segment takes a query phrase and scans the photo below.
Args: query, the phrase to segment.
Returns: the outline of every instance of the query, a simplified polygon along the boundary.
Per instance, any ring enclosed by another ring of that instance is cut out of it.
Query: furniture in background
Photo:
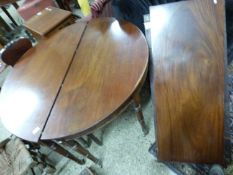
[[[70,24],[74,23],[74,17],[73,17],[71,12],[53,7],[47,7],[40,12],[39,12],[35,15],[25,22],[24,26],[30,31],[38,38],[43,37],[49,34],[50,33],[60,29]]]
[[[223,133],[224,129],[223,125],[224,113],[224,65],[226,61],[224,53],[225,49],[225,26],[224,1],[200,0],[194,1],[184,1],[177,3],[151,7],[150,12],[151,40],[152,53],[151,76],[151,83],[152,95],[154,103],[156,120],[158,153],[158,159],[162,161],[173,161],[203,163],[223,163],[224,143]]]
[[[1,0],[0,4],[1,6],[4,5],[12,4],[17,7],[18,7],[17,2],[18,1],[20,0]]]
[[[20,6],[17,10],[18,12],[25,21],[29,20],[32,16],[36,15],[37,13],[41,11],[47,7],[51,6],[56,7],[56,5],[53,0],[25,0],[23,4],[23,5]]]
[[[71,11],[72,11],[70,7],[70,1],[72,0],[55,0],[59,7],[64,10]]]

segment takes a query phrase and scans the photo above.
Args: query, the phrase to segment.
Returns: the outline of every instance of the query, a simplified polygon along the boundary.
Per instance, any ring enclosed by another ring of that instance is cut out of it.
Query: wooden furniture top
[[[86,25],[86,23],[77,23],[64,29],[47,39],[41,40],[39,44],[27,52],[14,67],[3,86],[1,91],[0,100],[0,104],[1,108],[0,115],[3,124],[9,131],[17,136],[26,140],[37,142],[40,136],[51,110],[61,86],[68,68],[74,55],[76,49]]]
[[[57,139],[66,137],[79,136],[87,133],[110,120],[115,112],[126,103],[134,92],[144,76],[147,68],[148,60],[148,49],[146,41],[143,35],[138,28],[131,24],[126,22],[120,23],[112,18],[104,18],[102,19],[96,19],[88,23],[80,22],[63,29],[48,38],[44,38],[36,47],[28,51],[16,65],[4,84],[0,97],[0,105],[1,107],[0,116],[4,125],[11,132],[21,138],[36,142],[40,139]]]
[[[136,89],[146,71],[148,62],[148,47],[144,37],[137,27],[127,22],[120,23],[116,20],[112,18],[99,18],[88,23],[84,35],[75,55],[73,62],[65,80],[60,93],[49,118],[45,129],[42,135],[41,139],[50,139],[61,138],[69,136],[81,136],[82,134],[86,134],[112,118],[117,110],[129,99]]]
[[[52,7],[47,7],[42,11],[38,13],[31,18],[27,21],[25,22],[24,26],[31,31],[36,34],[40,36],[45,36],[60,24],[72,16],[72,13],[70,11],[66,11],[58,8]]]
[[[188,161],[202,163],[211,163],[222,162],[223,158],[223,130],[224,108],[224,55],[225,25],[224,0],[219,0],[215,1],[211,0],[193,0],[152,7],[150,9],[152,52],[152,75],[151,80],[157,120],[157,128],[158,156],[159,160],[174,161]]]
[[[3,6],[9,4],[15,3],[20,0],[0,0],[0,6]]]

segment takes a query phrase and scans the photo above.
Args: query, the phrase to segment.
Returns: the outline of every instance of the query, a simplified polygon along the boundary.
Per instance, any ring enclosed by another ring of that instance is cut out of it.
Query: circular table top
[[[86,23],[80,22],[65,28],[49,38],[42,41],[34,48],[25,54],[22,60],[14,68],[3,87],[0,99],[0,107],[5,107],[9,110],[0,113],[4,126],[14,134],[24,139],[33,141],[64,138],[75,136],[81,136],[90,132],[109,121],[116,113],[131,97],[141,82],[147,70],[149,52],[145,38],[138,28],[132,24],[127,22],[119,22],[113,18],[99,18]],[[19,123],[11,124],[14,120]],[[18,103],[13,102],[16,98]]]

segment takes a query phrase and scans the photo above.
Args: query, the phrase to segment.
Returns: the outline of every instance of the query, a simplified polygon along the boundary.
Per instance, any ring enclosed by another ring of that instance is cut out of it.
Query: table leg
[[[78,141],[87,148],[90,147],[91,143],[91,140],[90,142],[88,138],[87,142],[84,138],[80,137],[79,139],[78,137]]]
[[[17,2],[16,2],[12,4],[17,10],[19,8],[19,4],[18,6]]]
[[[141,99],[140,101],[140,97],[139,93],[136,93],[133,97],[134,107],[135,113],[136,111],[137,118],[141,126],[142,130],[145,136],[146,135],[148,134],[148,128],[146,126],[144,118],[142,111],[141,105],[140,103]]]
[[[58,153],[72,160],[81,165],[85,164],[85,160],[83,159],[81,160],[77,158],[71,153],[65,149],[57,143],[53,141],[42,141],[44,142],[39,142],[43,145],[48,147],[52,149]]]
[[[98,139],[95,135],[91,134],[88,134],[88,137],[92,140],[97,144],[101,146],[103,145],[102,141]]]
[[[81,146],[77,141],[73,140],[71,140],[63,142],[69,145],[69,146],[74,147],[75,150],[82,155],[86,157],[95,163],[101,166],[102,168],[102,164],[101,160],[98,159],[93,155],[86,149]]]
[[[47,155],[42,153],[40,150],[40,148],[41,148],[39,144],[26,141],[27,140],[23,140],[24,144],[27,145],[28,150],[30,154],[33,159],[37,164],[38,166],[39,164],[43,166],[43,168],[48,167],[54,171],[55,173],[56,169],[55,166],[51,164],[48,160]],[[31,167],[32,169],[33,171],[33,167]]]
[[[36,174],[33,168],[31,168],[31,171],[32,175],[36,175]]]
[[[1,7],[1,8],[3,11],[9,18],[15,26],[19,26],[18,25],[14,19],[4,6]]]

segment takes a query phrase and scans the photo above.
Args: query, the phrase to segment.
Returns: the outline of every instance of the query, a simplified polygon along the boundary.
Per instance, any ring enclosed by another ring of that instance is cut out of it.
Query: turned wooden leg
[[[36,175],[36,174],[33,168],[31,168],[31,171],[32,175]]]
[[[85,139],[81,137],[79,138],[78,139],[78,140],[83,146],[87,148],[90,147],[91,143],[92,142],[88,140],[90,139],[86,140]]]
[[[141,106],[140,101],[140,97],[138,93],[134,95],[133,98],[134,105],[134,109],[136,113],[137,118],[141,126],[142,130],[145,136],[146,135],[148,134],[148,128],[147,128],[144,120],[144,116],[143,115]]]
[[[68,140],[70,141],[63,142],[65,143],[72,147],[74,147],[75,150],[82,155],[86,157],[95,163],[101,166],[102,168],[102,164],[101,160],[98,159],[94,156],[86,149],[81,146],[77,141],[73,140]]]
[[[16,9],[20,8],[19,7],[19,6],[16,2],[12,4],[15,8]]]
[[[103,145],[102,141],[98,139],[95,135],[91,134],[90,134],[87,136],[97,144],[101,146]]]
[[[81,160],[77,158],[71,153],[65,149],[57,143],[53,141],[44,141],[42,142],[41,143],[41,144],[46,146],[52,149],[58,153],[72,160],[81,165],[85,164],[85,160],[83,159]]]

